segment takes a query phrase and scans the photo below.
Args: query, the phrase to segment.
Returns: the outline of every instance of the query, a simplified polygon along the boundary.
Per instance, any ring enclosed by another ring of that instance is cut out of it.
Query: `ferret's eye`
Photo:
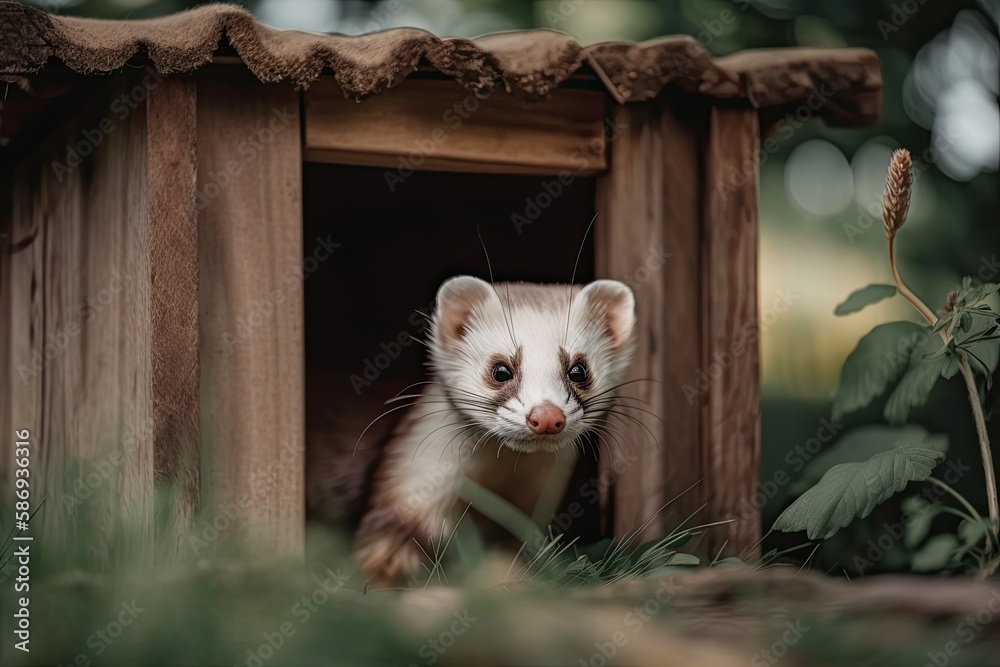
[[[494,366],[491,373],[493,380],[499,383],[504,383],[513,379],[513,374],[510,368],[506,365],[501,363]]]
[[[583,383],[587,381],[588,375],[586,368],[583,364],[577,363],[570,368],[568,372],[568,377],[571,382],[578,384]]]

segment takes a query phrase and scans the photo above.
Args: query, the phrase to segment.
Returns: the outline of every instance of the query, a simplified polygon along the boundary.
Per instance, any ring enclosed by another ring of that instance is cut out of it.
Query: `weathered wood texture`
[[[603,124],[606,96],[600,91],[557,89],[546,101],[527,101],[497,89],[490,93],[473,94],[449,81],[411,80],[359,104],[346,98],[331,76],[321,78],[305,95],[305,159],[312,161],[385,167],[394,170],[423,169],[427,170],[525,174],[557,174],[564,169],[580,176],[602,172],[606,167]]]
[[[623,453],[615,446],[602,450],[602,475],[615,480],[612,534],[621,535],[636,528],[671,500],[670,505],[644,529],[643,538],[656,537],[695,513],[694,524],[737,519],[733,524],[708,531],[699,548],[711,555],[728,540],[727,554],[752,548],[759,537],[759,513],[745,511],[756,489],[759,460],[759,383],[757,339],[749,333],[756,325],[756,278],[757,238],[756,197],[757,115],[752,111],[697,107],[711,114],[707,135],[691,111],[680,112],[669,103],[614,108],[612,125],[624,133],[614,141],[608,174],[599,178],[597,209],[598,274],[630,283],[636,296],[639,342],[625,395],[644,400],[648,405],[625,399],[621,408],[643,424],[623,418],[617,426],[625,432]],[[641,406],[654,412],[661,420],[625,405]]]
[[[188,77],[169,77],[150,92],[147,104],[147,165],[148,251],[150,258],[150,348],[152,372],[151,388],[154,416],[155,469],[158,480],[168,482],[170,502],[157,507],[160,536],[157,552],[159,557],[168,560],[189,555],[186,537],[198,506],[200,469],[199,450],[199,408],[198,237],[195,195],[197,169],[195,144],[196,130],[196,85]]]
[[[702,475],[698,453],[700,425],[698,408],[685,400],[681,382],[695,374],[699,358],[700,342],[698,334],[699,255],[698,160],[693,129],[663,105],[615,107],[611,126],[622,132],[613,143],[610,173],[599,179],[597,209],[597,274],[621,280],[632,286],[637,302],[638,344],[624,396],[619,409],[633,418],[615,418],[615,428],[625,433],[609,434],[610,445],[602,449],[602,477],[615,480],[613,535],[634,529],[656,513],[672,496],[683,494],[644,530],[644,539],[662,535],[662,528],[678,524],[697,509],[702,493],[695,485]]]
[[[597,276],[623,280],[631,285],[635,294],[638,328],[636,332],[638,343],[623,395],[636,399],[621,401],[620,411],[631,415],[634,419],[611,415],[609,431],[601,437],[601,480],[614,480],[613,487],[601,484],[603,496],[613,492],[613,513],[607,531],[620,536],[624,529],[636,529],[661,506],[664,492],[662,470],[667,454],[663,423],[640,411],[629,409],[628,405],[654,406],[650,411],[657,414],[663,402],[665,356],[671,347],[662,337],[667,288],[661,265],[655,272],[644,266],[651,249],[658,251],[664,243],[663,140],[654,111],[647,106],[620,106],[612,110],[612,126],[619,129],[608,174],[598,179],[595,238]],[[641,538],[646,539],[663,534],[660,522],[649,523]],[[646,270],[641,288],[635,279],[636,271]],[[602,497],[602,504],[608,509],[610,498]]]
[[[758,300],[758,223],[757,200],[759,168],[759,123],[757,111],[712,107],[705,150],[703,243],[702,250],[702,343],[701,356],[704,390],[701,395],[703,413],[701,454],[707,505],[705,517],[708,521],[734,520],[730,523],[709,533],[706,541],[709,547],[720,547],[727,542],[727,552],[736,554],[757,544],[760,537],[760,514],[754,503],[759,481],[760,449],[760,382]]]
[[[3,303],[11,372],[5,375],[6,420],[14,429],[28,428],[35,455],[32,461],[32,494],[36,507],[45,499],[32,530],[49,538],[78,538],[83,556],[104,563],[134,557],[151,562],[154,556],[154,461],[179,449],[175,429],[162,427],[171,422],[175,396],[197,397],[197,358],[177,353],[176,338],[155,334],[154,310],[168,286],[162,282],[173,271],[193,264],[193,210],[174,204],[163,207],[163,179],[194,173],[192,127],[179,118],[165,119],[155,111],[162,97],[183,97],[191,88],[179,80],[129,79],[93,102],[15,169],[11,237],[4,256]],[[190,312],[196,292],[182,282],[168,298]],[[167,160],[158,159],[160,146],[173,149]],[[188,428],[186,446],[197,444]],[[114,103],[126,95],[131,104]]]
[[[251,555],[301,555],[304,537],[304,362],[302,276],[303,267],[301,150],[298,97],[290,86],[263,86],[249,77],[214,78],[208,73],[198,78],[197,136],[199,229],[202,480],[204,523],[219,530],[218,542],[228,548],[251,548]],[[196,527],[195,535],[212,543],[214,531]]]
[[[11,247],[13,226],[13,181],[10,168],[4,165],[0,169],[0,437],[0,456],[4,462],[13,461],[14,453],[11,447],[15,439],[14,432],[22,427],[15,425],[11,411],[10,389],[14,368],[12,361],[12,338],[10,330],[13,315],[11,281],[13,276]],[[7,473],[10,463],[2,463],[0,467],[0,498],[12,498],[9,484],[14,480]]]

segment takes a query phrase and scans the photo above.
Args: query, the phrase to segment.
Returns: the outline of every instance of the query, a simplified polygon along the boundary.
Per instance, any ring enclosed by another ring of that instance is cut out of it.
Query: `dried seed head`
[[[892,153],[882,201],[882,214],[886,238],[891,240],[905,221],[910,201],[912,181],[912,163],[909,151],[905,149],[897,149]]]
[[[957,304],[959,293],[957,290],[953,290],[948,294],[944,308],[940,311],[940,315],[944,315],[954,310]]]

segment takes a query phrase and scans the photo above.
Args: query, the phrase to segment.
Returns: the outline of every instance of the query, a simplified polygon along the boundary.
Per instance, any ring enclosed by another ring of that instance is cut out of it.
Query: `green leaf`
[[[949,443],[947,434],[932,434],[919,425],[909,424],[900,427],[881,424],[872,424],[853,428],[809,461],[789,491],[794,495],[799,495],[819,481],[825,473],[837,464],[863,462],[875,455],[901,446],[912,445],[919,445],[947,453]]]
[[[940,317],[931,329],[931,334],[936,334],[940,331],[946,328],[946,326],[955,318],[955,312],[951,311]]]
[[[943,570],[952,561],[958,547],[958,540],[954,534],[941,534],[930,538],[921,550],[912,556],[911,567],[915,572],[935,572]]]
[[[1000,362],[1000,339],[976,341],[968,345],[968,350],[985,363],[989,371],[986,375],[992,375]],[[958,337],[958,345],[962,346],[965,339],[973,337],[978,331],[989,330],[995,323],[995,318],[981,313],[972,313],[973,323],[969,334]]]
[[[911,409],[924,405],[937,381],[945,374],[949,359],[948,355],[926,357],[928,351],[940,344],[931,338],[925,345],[913,350],[908,367],[886,403],[884,409],[884,417],[892,425],[900,425],[906,422]]]
[[[700,565],[700,559],[695,555],[684,553],[675,553],[669,559],[666,564],[675,566],[680,565]]]
[[[865,307],[891,297],[898,293],[895,285],[873,284],[855,291],[849,295],[847,299],[836,307],[834,313],[837,317],[860,311]]]
[[[846,359],[842,369],[839,383],[834,396],[832,414],[835,421],[850,413],[866,406],[885,391],[889,384],[896,380],[908,366],[914,346],[926,339],[928,327],[910,322],[894,322],[877,326],[860,340],[857,346]]]
[[[864,463],[851,463],[834,466],[820,481],[789,506],[778,518],[773,526],[775,530],[790,532],[805,530],[809,539],[827,539],[854,519],[867,517],[876,506],[903,489],[910,481],[921,481],[927,478],[933,469],[946,456],[942,452],[923,446],[907,445],[876,455]]]
[[[942,506],[938,503],[932,503],[919,496],[911,496],[903,501],[902,506],[905,530],[904,543],[907,548],[914,549],[926,539],[930,532],[934,518],[940,514]]]
[[[958,529],[958,536],[964,546],[974,546],[986,537],[986,526],[977,521],[971,522],[967,520],[963,520]]]
[[[986,283],[976,286],[972,286],[971,277],[966,277],[963,281],[963,288],[960,292],[958,299],[958,303],[963,306],[974,306],[993,294],[1000,290],[1000,284]]]

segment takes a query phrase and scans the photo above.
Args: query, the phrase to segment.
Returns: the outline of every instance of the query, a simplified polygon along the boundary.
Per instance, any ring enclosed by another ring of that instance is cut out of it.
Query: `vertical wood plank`
[[[3,462],[0,466],[0,498],[10,498],[12,476],[8,477],[7,472],[12,469],[14,432],[18,429],[14,426],[11,413],[11,378],[15,376],[15,369],[12,364],[11,347],[14,327],[11,298],[12,258],[11,254],[13,225],[13,181],[12,174],[6,166],[0,166],[0,438],[0,453]]]
[[[150,265],[150,306],[151,394],[154,417],[153,430],[156,477],[164,483],[167,503],[157,509],[157,558],[167,561],[188,555],[186,536],[198,504],[200,473],[199,444],[198,235],[195,196],[197,183],[196,140],[196,88],[190,77],[171,76],[151,90],[148,98],[147,161],[148,250]]]
[[[668,297],[658,306],[663,312],[661,341],[665,349],[663,377],[665,382],[661,417],[664,421],[665,442],[661,469],[666,492],[664,502],[673,501],[663,514],[667,530],[673,529],[690,516],[694,516],[689,526],[704,523],[704,514],[699,510],[712,490],[705,484],[701,458],[701,402],[692,390],[701,361],[700,311],[701,297],[702,154],[698,138],[702,131],[696,116],[704,108],[687,98],[665,103],[659,128],[663,135],[664,152],[661,158],[664,165],[663,195],[664,199],[663,235],[669,256],[660,277]]]
[[[755,110],[712,107],[706,146],[704,240],[702,255],[702,367],[708,385],[703,394],[702,463],[707,490],[707,521],[736,520],[721,529],[707,533],[709,548],[720,548],[727,541],[726,553],[745,554],[761,538],[759,509],[752,517],[745,514],[758,485],[760,457],[760,390],[757,289],[758,225],[757,206],[759,138],[759,120]]]
[[[627,409],[627,405],[653,406],[650,410],[656,414],[664,404],[665,356],[670,350],[669,341],[664,340],[665,305],[668,293],[663,266],[650,261],[664,245],[664,147],[658,110],[647,105],[615,106],[611,113],[612,126],[621,133],[613,144],[611,164],[607,173],[598,178],[595,232],[597,276],[621,280],[632,286],[636,299],[637,345],[626,382],[633,382],[621,393],[644,402],[621,400],[618,409],[632,415],[633,419],[611,416],[612,427],[601,438],[601,480],[614,480],[614,488],[604,490],[613,493],[613,534],[620,535],[639,527],[662,506],[665,490],[662,473],[667,435],[662,422],[641,411]],[[652,521],[646,527],[640,539],[649,539],[662,535],[661,521]]]
[[[173,482],[197,472],[198,409],[197,338],[197,268],[193,86],[183,78],[157,78],[146,72],[115,83],[16,167],[9,253],[3,255],[0,307],[9,314],[5,403],[12,428],[30,428],[37,455],[33,462],[33,497],[47,499],[34,527],[57,545],[72,543],[80,551],[61,558],[78,557],[98,565],[153,563],[156,479]],[[164,522],[171,525],[168,559],[178,554],[179,526],[189,523],[195,498],[188,496],[186,508],[168,507]],[[66,159],[71,146],[82,159]],[[125,94],[133,104],[115,105]]]
[[[129,437],[137,426],[152,419],[147,390],[149,377],[148,286],[149,265],[146,251],[145,108],[140,104],[120,118],[108,114],[108,98],[103,97],[80,112],[16,169],[11,272],[11,361],[16,371],[11,377],[11,419],[31,430],[36,455],[33,461],[33,498],[47,500],[32,528],[58,545],[72,544],[80,550],[61,556],[81,559],[100,565],[143,562],[152,554],[153,466],[151,441]],[[85,143],[84,158],[74,163],[66,159],[68,147]]]
[[[622,424],[629,445],[623,456],[602,458],[604,476],[615,479],[612,534],[619,535],[635,529],[670,500],[659,520],[646,528],[641,538],[652,539],[696,512],[696,524],[739,518],[734,523],[708,531],[698,549],[713,556],[726,543],[728,553],[745,553],[759,540],[759,517],[742,518],[741,502],[756,491],[760,450],[758,349],[747,325],[756,326],[757,300],[757,118],[753,111],[711,108],[706,131],[684,104],[668,99],[653,105],[636,105],[614,108],[613,121],[625,131],[613,144],[608,174],[598,178],[598,271],[601,276],[625,280],[636,292],[639,342],[629,380],[652,378],[653,383],[639,382],[627,393],[648,402],[663,422],[635,412],[644,425]],[[613,475],[615,463],[624,469]]]
[[[13,449],[13,431],[28,429],[36,454],[41,431],[41,376],[30,371],[33,352],[40,352],[38,331],[42,328],[41,285],[43,281],[41,243],[35,243],[41,233],[34,218],[32,204],[26,189],[32,181],[26,174],[15,172],[9,184],[10,202],[9,216],[4,222],[4,233],[9,234],[1,247],[3,266],[0,273],[0,288],[3,292],[1,303],[4,328],[4,360],[9,372],[0,376],[6,428],[0,450],[3,454],[4,483],[0,489],[8,494],[14,482]],[[38,471],[38,466],[34,465],[31,472]],[[33,531],[40,533],[37,525]]]
[[[236,515],[218,540],[226,548],[250,547],[253,555],[299,555],[304,549],[304,354],[301,270],[303,265],[301,179],[301,147],[298,97],[288,85],[262,85],[251,77],[215,79],[207,71],[198,80],[197,130],[199,227],[202,483],[204,517],[209,524],[229,512]]]

